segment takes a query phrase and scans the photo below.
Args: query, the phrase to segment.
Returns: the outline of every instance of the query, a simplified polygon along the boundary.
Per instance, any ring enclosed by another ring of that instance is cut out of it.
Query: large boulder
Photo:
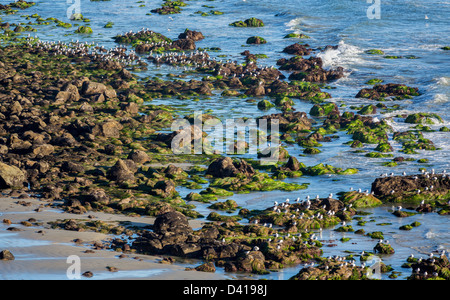
[[[292,156],[290,156],[285,166],[285,168],[290,169],[292,171],[296,171],[300,170],[300,164],[296,158]]]
[[[446,199],[450,191],[450,178],[445,174],[429,174],[425,173],[423,174],[404,176],[384,176],[376,179],[372,184],[372,189],[374,196],[385,202],[419,203],[423,201],[428,202],[435,200]]]
[[[236,262],[236,267],[237,267],[239,271],[251,272],[253,273],[262,274],[266,272],[265,265],[265,258],[262,252],[258,251],[251,251],[243,253],[243,255],[239,255]]]
[[[128,158],[138,164],[143,164],[151,160],[150,159],[150,158],[146,152],[141,150],[134,150],[129,154]]]
[[[109,120],[97,125],[93,128],[92,133],[96,136],[102,136],[108,138],[110,137],[115,138],[119,138],[120,136],[120,130],[124,129],[123,128],[123,125],[118,122],[114,120]]]
[[[78,89],[75,85],[70,84],[66,84],[60,92],[56,95],[55,100],[55,104],[62,104],[68,102],[76,102],[80,100],[80,95]]]
[[[176,187],[173,181],[171,180],[159,180],[154,186],[152,192],[155,195],[167,199],[175,197],[177,194]]]
[[[193,231],[189,224],[187,217],[183,214],[179,212],[175,211],[171,211],[158,216],[155,220],[153,227],[153,231],[158,234],[167,234],[168,232],[172,233],[181,234],[189,234]]]
[[[235,161],[229,157],[222,157],[217,159],[210,164],[206,173],[207,174],[217,178],[235,177],[239,174],[242,174],[246,176],[251,176],[255,174],[253,167],[243,160]]]
[[[123,160],[119,159],[114,166],[109,169],[107,173],[107,178],[116,182],[121,183],[128,181],[134,181],[135,179],[134,174],[129,168],[129,167]]]
[[[104,189],[100,188],[91,188],[83,194],[83,197],[84,201],[92,203],[99,203],[103,205],[106,205],[110,203],[110,198],[106,193]]]
[[[44,144],[36,147],[34,147],[33,152],[36,158],[40,159],[44,157],[52,154],[55,150],[54,146],[53,146],[49,144]]]
[[[193,31],[186,29],[185,32],[181,33],[178,37],[180,39],[190,39],[194,41],[199,41],[204,39],[204,35],[201,32]]]
[[[8,165],[0,162],[0,189],[13,188],[21,188],[23,187],[25,182],[26,182],[26,177],[24,172],[18,168],[17,167]]]
[[[194,40],[188,39],[182,39],[175,41],[170,45],[174,48],[182,50],[195,50],[196,48],[196,46]]]
[[[62,172],[66,172],[72,174],[84,173],[84,167],[80,164],[69,161],[64,161],[61,166],[61,170]]]
[[[96,95],[104,93],[107,89],[107,88],[104,84],[95,82],[88,81],[84,81],[82,86],[81,93],[81,94],[85,96],[89,96]]]

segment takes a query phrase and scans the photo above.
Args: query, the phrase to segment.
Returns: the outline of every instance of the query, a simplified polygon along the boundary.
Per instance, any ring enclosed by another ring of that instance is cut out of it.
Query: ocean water
[[[445,122],[431,127],[435,129],[450,125],[450,52],[440,48],[450,45],[450,0],[380,0],[380,19],[369,19],[366,12],[372,4],[362,0],[289,0],[278,2],[263,0],[244,0],[188,1],[181,14],[169,15],[148,14],[150,10],[159,7],[163,1],[126,1],[113,0],[105,2],[80,1],[79,11],[89,19],[94,33],[88,36],[73,34],[75,28],[65,29],[52,25],[35,27],[39,30],[30,34],[48,41],[79,41],[93,42],[111,48],[117,46],[112,39],[116,34],[148,28],[174,39],[187,28],[203,32],[205,39],[196,43],[198,47],[220,47],[222,51],[209,53],[218,59],[243,61],[242,52],[249,49],[251,53],[266,54],[268,58],[257,61],[261,66],[275,66],[278,59],[290,57],[280,51],[298,40],[282,38],[289,33],[302,33],[311,37],[302,41],[317,50],[328,45],[339,46],[336,48],[312,53],[322,58],[325,68],[344,67],[346,77],[328,84],[335,89],[327,90],[332,96],[331,101],[347,106],[340,111],[351,110],[349,106],[367,104],[371,101],[354,98],[361,88],[369,87],[364,83],[373,78],[383,79],[385,83],[400,83],[419,88],[421,95],[411,100],[396,101],[388,104],[400,104],[400,110],[392,113],[375,115],[381,119],[387,119],[394,130],[406,130],[411,126],[396,117],[399,113],[428,112],[438,113]],[[289,182],[309,183],[308,189],[294,192],[259,192],[247,194],[236,194],[229,198],[235,200],[240,206],[252,209],[265,208],[284,199],[319,195],[324,196],[353,188],[370,189],[372,181],[384,172],[416,174],[420,167],[433,168],[439,171],[450,168],[450,134],[442,132],[424,133],[425,137],[431,139],[441,151],[422,151],[416,155],[406,155],[396,152],[396,156],[412,157],[416,161],[406,162],[392,169],[381,165],[390,159],[365,158],[363,153],[355,153],[348,145],[344,145],[351,137],[340,131],[339,138],[330,143],[323,143],[322,153],[312,156],[300,156],[302,149],[295,145],[286,146],[290,153],[309,166],[323,163],[345,168],[351,167],[360,169],[358,174],[349,176],[322,176],[285,179]],[[444,249],[449,250],[450,237],[447,230],[450,217],[431,214],[416,216],[404,220],[393,217],[389,205],[370,210],[370,217],[377,220],[363,228],[367,231],[385,231],[397,252],[393,255],[382,259],[407,277],[411,270],[399,268],[410,253],[421,255],[431,251]],[[168,104],[179,108],[186,112],[213,110],[213,114],[223,120],[262,115],[279,112],[276,108],[263,112],[258,110],[255,104],[239,98],[223,97],[219,94],[196,102],[177,99],[154,99],[151,104]],[[37,13],[44,18],[51,17],[83,26],[83,22],[70,21],[67,17],[73,1],[35,0],[38,5],[15,15],[1,17],[11,23],[23,21],[21,15]],[[335,246],[325,248],[327,255],[343,254],[346,249],[357,253],[372,249],[376,242],[364,236],[351,235],[351,242],[343,243],[338,240],[343,236],[331,230],[323,230],[324,240],[336,239]],[[182,73],[184,69],[150,64],[148,70],[137,74],[143,77],[172,73]],[[227,25],[233,21],[246,19],[251,17],[261,18],[267,26],[260,28],[235,28]],[[295,267],[264,277],[276,279],[286,279],[298,272],[299,268]],[[398,231],[402,222],[412,223],[417,217],[423,225],[409,232]],[[246,38],[254,35],[263,36],[269,43],[262,45],[245,45]],[[388,55],[403,56],[398,59],[386,59],[382,56],[365,54],[368,49],[381,49]],[[295,110],[309,112],[312,103],[295,99]],[[212,9],[222,11],[223,15],[201,16],[198,11],[207,12]],[[206,216],[209,212],[208,205],[195,203],[199,211]],[[429,158],[429,163],[425,165],[417,163],[418,158]],[[192,191],[180,187],[179,192],[183,196]],[[102,28],[109,21],[114,22],[113,28]],[[364,149],[370,151],[377,145],[366,145]],[[192,74],[185,80],[201,78]],[[401,146],[393,142],[394,148],[398,151]],[[392,225],[380,226],[381,220]],[[11,1],[0,1],[2,5]],[[214,6],[207,9],[204,5]]]

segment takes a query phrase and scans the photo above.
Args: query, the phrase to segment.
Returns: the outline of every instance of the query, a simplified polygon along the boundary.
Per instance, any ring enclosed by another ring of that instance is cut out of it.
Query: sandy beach
[[[108,222],[130,221],[133,225],[144,226],[152,223],[155,218],[145,217],[130,217],[118,215],[91,212],[87,214],[79,215],[65,213],[55,208],[49,207],[48,203],[35,198],[21,199],[6,197],[0,199],[0,220],[11,220],[11,224],[0,222],[0,250],[8,250],[15,256],[15,260],[9,261],[0,261],[0,280],[67,280],[67,268],[72,265],[66,261],[71,254],[80,257],[81,267],[81,273],[92,271],[93,277],[88,278],[81,275],[81,279],[95,280],[118,279],[191,280],[219,280],[228,278],[223,274],[192,271],[186,271],[185,267],[195,267],[201,263],[195,261],[171,264],[161,264],[162,257],[142,255],[128,254],[119,258],[122,253],[109,250],[91,250],[94,242],[101,242],[112,238],[112,236],[94,232],[81,232],[53,229],[47,223],[61,219],[86,219],[90,216],[97,220]],[[20,223],[29,219],[34,218],[39,226],[25,226]],[[109,271],[107,267],[113,267],[117,269],[113,272]],[[199,226],[198,221],[194,221],[192,227]],[[12,226],[21,231],[11,231]],[[38,207],[42,207],[39,212],[35,211]]]

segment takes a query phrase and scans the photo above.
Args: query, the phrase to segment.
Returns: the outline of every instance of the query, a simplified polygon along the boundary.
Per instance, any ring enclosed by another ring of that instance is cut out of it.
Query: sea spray
[[[322,59],[324,68],[328,68],[342,66],[345,70],[351,69],[355,70],[355,65],[360,65],[365,63],[361,55],[364,52],[356,46],[349,44],[342,40],[341,40],[337,46],[338,47],[330,47],[316,55]]]

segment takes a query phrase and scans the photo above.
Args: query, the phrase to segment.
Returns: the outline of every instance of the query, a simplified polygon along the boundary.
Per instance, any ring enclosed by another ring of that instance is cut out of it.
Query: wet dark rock
[[[254,17],[247,19],[244,21],[236,21],[228,25],[238,27],[263,27],[264,25],[263,21]]]
[[[450,279],[450,275],[448,271],[450,267],[450,263],[448,257],[443,253],[430,253],[427,258],[408,258],[412,272],[412,273],[408,278],[408,280],[418,280],[441,279],[448,280]]]
[[[322,68],[323,63],[321,58],[317,57],[311,57],[307,59],[305,59],[301,57],[296,56],[291,58],[290,59],[282,58],[277,61],[277,65],[281,66],[280,67],[280,70],[293,71],[301,71],[303,72],[310,71],[316,68]]]
[[[373,100],[378,100],[382,98],[392,97],[396,97],[397,99],[401,99],[410,98],[413,96],[418,96],[419,94],[418,88],[411,87],[401,84],[386,84],[382,85],[376,85],[371,89],[364,89],[360,90],[356,96],[356,98],[367,98]]]
[[[252,273],[262,274],[266,273],[265,262],[265,257],[261,251],[249,251],[247,252],[241,252],[241,253],[238,257],[235,264],[238,271],[242,271]]]
[[[235,177],[241,174],[247,176],[251,176],[255,174],[253,167],[243,160],[235,161],[229,157],[223,157],[217,159],[210,164],[205,174],[211,175],[216,178]]]
[[[69,83],[64,86],[60,92],[56,95],[55,100],[56,104],[70,102],[76,102],[80,100],[80,95],[77,87],[76,86]]]
[[[311,70],[310,72],[296,72],[292,73],[289,77],[289,80],[293,80],[311,82],[324,82],[338,79],[344,77],[344,70],[342,67],[338,67],[338,68],[330,70],[318,69]]]
[[[86,81],[83,84],[81,91],[81,94],[85,96],[89,96],[96,95],[104,93],[107,89],[107,88],[104,84],[96,82]]]
[[[61,167],[61,171],[66,172],[72,174],[76,174],[83,173],[84,171],[84,167],[81,165],[71,161],[66,161],[62,163]]]
[[[175,197],[177,194],[176,187],[173,181],[171,180],[161,180],[156,183],[153,188],[152,191],[153,194],[164,198],[169,199]]]
[[[284,132],[288,130],[300,131],[305,130],[310,130],[312,125],[314,121],[310,120],[305,112],[284,112],[284,113],[265,115],[257,120],[264,119],[268,121],[268,125],[273,120],[278,121],[279,123],[280,130]]]
[[[300,170],[301,166],[297,159],[295,157],[291,156],[290,156],[285,166],[285,168],[290,169],[292,171],[296,171]]]
[[[66,230],[73,231],[78,231],[81,229],[76,221],[72,219],[67,221],[63,224],[63,228]]]
[[[196,46],[194,40],[188,39],[180,39],[175,41],[170,45],[176,49],[181,50],[195,50],[196,48]]]
[[[267,42],[264,38],[257,36],[252,36],[254,37],[249,37],[246,42],[248,44],[266,44]]]
[[[8,250],[3,250],[1,251],[0,252],[0,262],[1,260],[6,261],[15,260],[15,258],[13,254]]]
[[[216,270],[215,266],[213,262],[208,262],[194,268],[196,269],[194,270],[204,272],[209,272],[214,273]]]
[[[87,271],[83,273],[82,276],[86,277],[87,278],[91,278],[95,275],[90,271]]]
[[[104,189],[98,188],[91,188],[89,189],[83,193],[82,198],[84,202],[94,203],[98,203],[106,205],[110,202],[110,198],[106,193]]]
[[[157,141],[160,141],[171,147],[179,147],[180,150],[183,150],[185,146],[190,150],[192,145],[197,141],[203,137],[203,133],[199,127],[194,125],[187,128],[184,128],[167,134],[163,133],[158,134],[156,138]]]
[[[309,55],[311,52],[311,50],[307,44],[303,45],[298,43],[295,43],[283,49],[283,51],[284,53],[296,55],[303,56]]]
[[[128,166],[123,160],[119,159],[114,166],[110,168],[107,172],[107,175],[108,179],[121,183],[128,181],[133,181],[135,180],[134,173],[130,170]]]
[[[204,37],[202,33],[200,32],[194,31],[187,29],[183,33],[179,34],[178,38],[181,39],[190,39],[194,41],[199,41],[204,39]]]
[[[305,267],[301,269],[299,273],[289,279],[292,280],[309,280],[313,279],[320,280],[361,280],[368,279],[367,274],[367,268],[365,267],[353,265],[349,263],[343,263],[334,259],[330,259],[317,266],[313,267]]]
[[[374,252],[377,253],[377,252],[383,254],[394,254],[395,252],[395,251],[391,245],[387,243],[383,242],[378,242],[374,248]]]
[[[433,212],[434,209],[433,208],[430,204],[427,203],[423,203],[425,204],[422,204],[418,207],[416,209],[417,212],[422,213],[426,213]]]
[[[424,200],[426,202],[439,199],[445,199],[450,192],[450,177],[440,174],[419,174],[421,175],[403,176],[386,176],[376,179],[372,184],[372,190],[375,196],[384,201],[397,202],[411,202],[416,203]]]
[[[118,122],[114,120],[109,120],[97,125],[92,129],[92,133],[96,136],[102,136],[107,138],[110,137],[119,138],[120,136],[120,132],[123,128],[123,125],[122,125]]]

